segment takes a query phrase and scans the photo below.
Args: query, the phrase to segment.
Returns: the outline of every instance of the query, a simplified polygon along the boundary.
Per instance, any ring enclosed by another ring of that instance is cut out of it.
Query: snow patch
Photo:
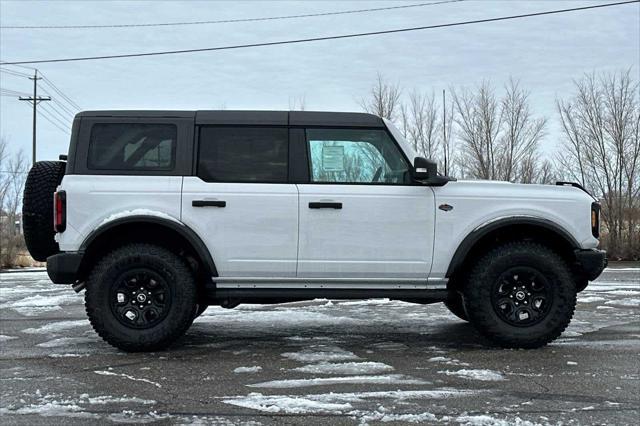
[[[504,420],[494,418],[487,415],[474,415],[472,416],[466,415],[464,416],[459,416],[454,420],[462,424],[466,425],[483,426],[539,426],[540,424],[520,419],[518,416],[514,419]]]
[[[629,307],[640,307],[640,298],[629,298],[631,299],[613,300],[605,302],[606,305],[613,305]]]
[[[320,413],[325,413],[340,414],[345,411],[353,409],[349,403],[332,403],[315,401],[306,397],[286,396],[268,396],[257,393],[252,393],[244,397],[223,400],[224,403],[241,407],[248,408],[271,413],[279,413],[281,412],[293,414]]]
[[[321,362],[323,363],[306,365],[302,367],[295,368],[291,371],[314,374],[352,374],[356,375],[363,374],[375,374],[385,372],[393,371],[395,367],[379,362],[357,362],[335,363]]]
[[[316,350],[308,349],[298,352],[292,352],[282,353],[281,356],[295,361],[304,362],[339,361],[361,359],[352,352],[350,352],[338,347],[330,346],[325,347],[320,347]]]
[[[61,338],[55,339],[42,343],[41,343],[36,346],[47,348],[61,347],[66,346],[71,346],[93,342],[96,340],[86,337],[72,337],[70,338]]]
[[[0,335],[0,342],[3,342],[15,339],[17,339],[17,337],[15,336],[4,335]]]
[[[32,334],[43,334],[54,333],[78,327],[85,326],[90,326],[88,320],[78,320],[74,321],[60,321],[52,323],[36,328],[30,328],[22,330],[23,333]]]
[[[583,297],[579,296],[578,298],[578,302],[581,303],[592,303],[601,302],[606,300],[606,298],[597,296],[585,296]]]
[[[346,384],[430,384],[427,381],[398,374],[391,375],[363,376],[332,377],[328,378],[296,379],[276,380],[248,385],[249,387],[264,388],[292,388]]]
[[[444,374],[451,376],[455,376],[468,379],[484,381],[499,381],[504,380],[504,376],[499,372],[493,370],[481,369],[463,369],[456,371],[439,371],[439,373]]]
[[[261,371],[263,367],[259,366],[253,366],[249,367],[238,367],[233,370],[234,373],[256,373]]]

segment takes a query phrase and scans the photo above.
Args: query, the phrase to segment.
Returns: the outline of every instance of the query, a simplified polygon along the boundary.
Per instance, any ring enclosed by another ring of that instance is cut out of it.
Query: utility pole
[[[38,70],[36,69],[33,77],[29,77],[30,80],[33,80],[33,97],[19,97],[19,101],[26,101],[31,102],[33,107],[32,138],[32,163],[35,164],[36,160],[36,130],[37,110],[37,106],[40,102],[45,101],[50,101],[52,97],[46,96],[42,97],[38,97],[37,92],[37,81],[43,79],[40,77],[38,77]]]
[[[445,88],[442,92],[443,116],[443,120],[442,124],[443,132],[443,137],[444,159],[444,175],[448,177],[448,145],[446,133],[446,108]]]

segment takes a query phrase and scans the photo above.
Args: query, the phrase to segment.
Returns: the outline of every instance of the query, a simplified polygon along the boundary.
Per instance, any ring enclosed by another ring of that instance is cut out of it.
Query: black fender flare
[[[490,233],[504,227],[515,225],[528,225],[541,227],[553,232],[563,239],[574,249],[580,249],[578,241],[565,229],[556,223],[550,220],[531,216],[511,216],[491,221],[478,227],[468,234],[458,247],[450,263],[445,276],[449,278],[456,272],[463,263],[469,253],[478,241]]]
[[[95,229],[85,238],[80,247],[79,251],[84,253],[88,250],[92,243],[106,232],[121,225],[139,223],[149,224],[148,223],[159,225],[170,229],[181,235],[190,245],[203,262],[209,276],[218,276],[216,267],[212,257],[208,249],[200,237],[190,228],[184,224],[175,220],[169,219],[159,216],[137,214],[118,218],[101,225]]]

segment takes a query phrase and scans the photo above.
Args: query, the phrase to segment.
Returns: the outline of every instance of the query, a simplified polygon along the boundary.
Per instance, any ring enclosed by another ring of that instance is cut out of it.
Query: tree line
[[[393,121],[419,154],[438,162],[440,170],[445,174],[463,179],[484,179],[528,183],[551,184],[557,181],[570,181],[580,183],[602,203],[603,244],[612,259],[640,260],[640,108],[639,83],[630,70],[611,73],[588,74],[573,82],[573,92],[556,100],[556,117],[562,130],[562,136],[551,153],[542,151],[541,144],[548,135],[550,117],[536,115],[531,106],[531,93],[512,77],[499,91],[487,80],[472,88],[449,88],[442,98],[432,91],[406,90],[397,83],[391,83],[379,74],[367,95],[359,100],[363,110]]]

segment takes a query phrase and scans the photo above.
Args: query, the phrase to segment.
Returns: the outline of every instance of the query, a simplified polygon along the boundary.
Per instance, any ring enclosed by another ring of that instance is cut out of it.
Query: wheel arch
[[[84,240],[78,250],[84,254],[79,269],[80,282],[84,280],[90,271],[91,267],[100,256],[113,249],[126,243],[141,242],[156,243],[187,257],[192,264],[192,259],[198,264],[196,268],[198,275],[207,280],[218,275],[214,261],[208,249],[200,237],[191,229],[180,222],[159,216],[143,215],[131,215],[110,221],[93,230]]]
[[[575,260],[574,250],[580,247],[578,241],[565,229],[559,225],[547,219],[525,216],[516,216],[494,220],[475,229],[465,237],[456,250],[449,264],[446,275],[454,287],[459,280],[454,279],[466,270],[468,266],[472,263],[488,249],[502,242],[512,241],[521,239],[538,241],[550,246],[567,261],[571,267]]]

